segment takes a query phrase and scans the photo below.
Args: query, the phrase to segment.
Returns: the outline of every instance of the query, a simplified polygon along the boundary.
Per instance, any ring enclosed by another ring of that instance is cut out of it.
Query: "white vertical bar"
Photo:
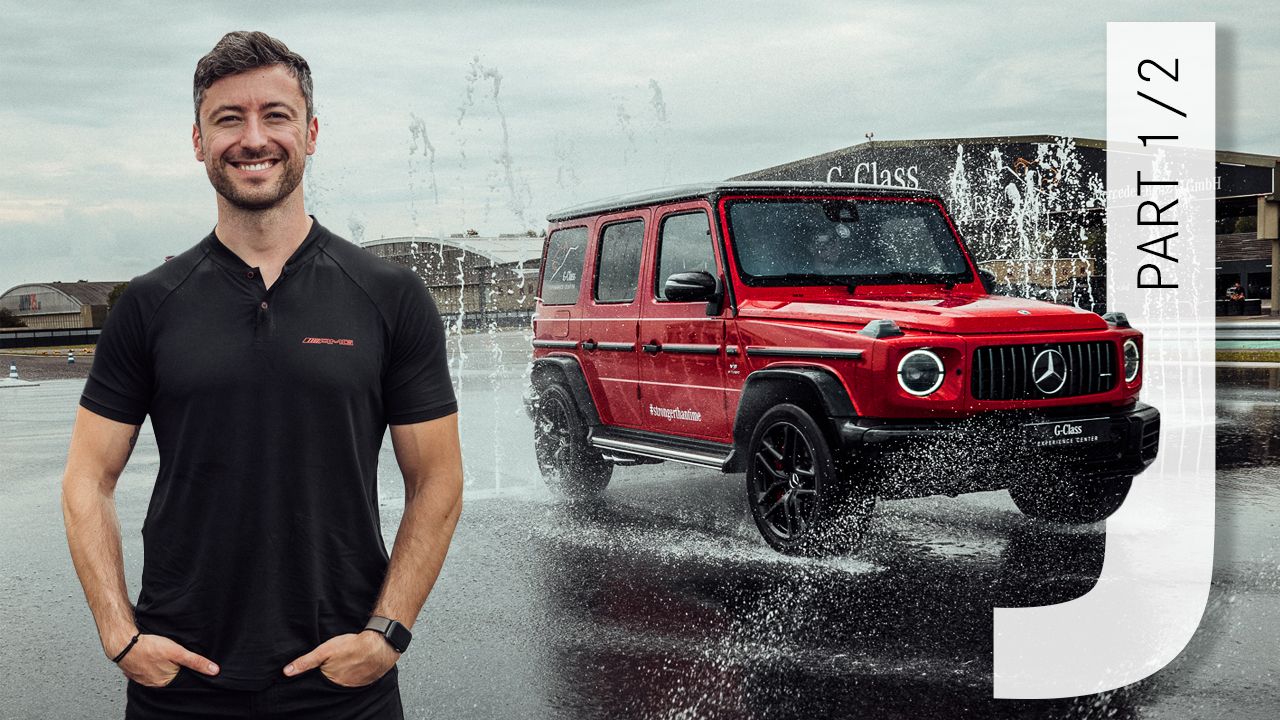
[[[1125,506],[1108,520],[1105,559],[1099,583],[1086,596],[1058,605],[1036,608],[997,608],[995,612],[994,696],[1005,698],[1056,698],[1106,691],[1141,680],[1165,666],[1185,647],[1199,623],[1207,599],[1212,570],[1214,507],[1214,253],[1215,43],[1213,23],[1108,23],[1107,122],[1107,281],[1109,310],[1123,312],[1145,335],[1142,399],[1162,412],[1161,453],[1156,463],[1136,478]],[[1143,225],[1140,221],[1175,220],[1177,225]],[[1177,185],[1138,185],[1139,171],[1143,183],[1166,181]]]

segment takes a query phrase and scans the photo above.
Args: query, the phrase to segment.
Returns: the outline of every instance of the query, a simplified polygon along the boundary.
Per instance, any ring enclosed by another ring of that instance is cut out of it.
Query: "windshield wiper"
[[[834,275],[818,273],[789,273],[781,276],[772,276],[768,278],[771,282],[776,281],[781,285],[794,284],[800,284],[814,286],[844,286],[851,296],[855,293],[860,276],[856,275]]]
[[[958,282],[965,279],[967,273],[930,273],[908,272],[897,272],[893,273],[857,276],[858,280],[866,284],[875,284],[879,285],[892,284],[942,284],[949,289]]]
[[[816,286],[844,286],[852,295],[859,285],[924,284],[942,284],[950,290],[957,283],[965,280],[967,276],[965,272],[953,273],[894,272],[881,274],[839,274],[805,273],[788,273],[779,275],[757,276],[757,282],[762,285],[777,286],[795,285]]]
[[[770,285],[846,285],[849,281],[849,276],[840,276],[817,273],[787,273],[780,275],[759,276],[761,280]]]

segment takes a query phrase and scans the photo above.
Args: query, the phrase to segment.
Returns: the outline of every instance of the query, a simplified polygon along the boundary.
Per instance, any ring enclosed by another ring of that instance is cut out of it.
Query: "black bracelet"
[[[127,654],[137,642],[142,632],[137,632],[122,651],[112,659],[112,662],[118,664]]]

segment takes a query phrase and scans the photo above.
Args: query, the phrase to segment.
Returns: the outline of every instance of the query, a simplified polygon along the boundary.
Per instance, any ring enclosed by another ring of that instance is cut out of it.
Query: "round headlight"
[[[898,382],[906,392],[916,396],[926,396],[937,390],[941,385],[944,378],[944,364],[938,355],[928,350],[921,349],[909,352],[900,362],[898,368]]]
[[[1138,377],[1141,366],[1141,357],[1138,343],[1133,339],[1129,339],[1124,342],[1123,348],[1125,381],[1132,382]]]

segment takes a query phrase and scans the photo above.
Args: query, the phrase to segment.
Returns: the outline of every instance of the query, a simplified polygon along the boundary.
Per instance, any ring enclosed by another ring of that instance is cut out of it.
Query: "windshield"
[[[732,245],[744,282],[753,285],[812,285],[819,284],[952,283],[972,281],[971,271],[956,238],[937,205],[933,202],[835,198],[807,199],[754,199],[732,200],[727,203]]]

